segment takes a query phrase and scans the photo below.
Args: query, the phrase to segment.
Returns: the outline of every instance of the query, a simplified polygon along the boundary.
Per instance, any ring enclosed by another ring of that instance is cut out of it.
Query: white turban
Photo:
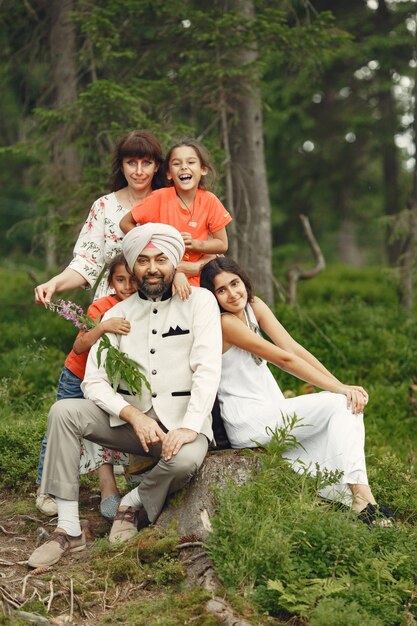
[[[138,256],[150,242],[163,253],[164,253],[175,268],[178,265],[184,253],[185,249],[184,241],[179,231],[170,225],[159,223],[148,223],[146,224],[137,226],[127,233],[124,238],[122,244],[122,251],[129,267],[132,271]]]

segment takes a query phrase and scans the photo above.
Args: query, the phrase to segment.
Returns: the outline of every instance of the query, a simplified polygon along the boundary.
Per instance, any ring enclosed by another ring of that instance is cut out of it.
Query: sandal
[[[372,527],[378,527],[385,528],[393,526],[394,518],[394,511],[385,505],[374,505],[369,502],[366,507],[357,514],[358,519],[364,523]]]

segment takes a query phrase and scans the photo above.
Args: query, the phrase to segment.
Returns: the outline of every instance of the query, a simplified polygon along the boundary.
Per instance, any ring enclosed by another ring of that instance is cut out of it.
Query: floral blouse
[[[112,258],[121,252],[121,243],[124,233],[119,227],[120,220],[130,210],[120,205],[114,192],[96,199],[93,204],[73,250],[74,257],[68,266],[83,276],[88,283],[93,288],[104,267],[109,264]],[[94,300],[107,295],[112,292],[107,285],[107,271],[102,277],[94,295]]]

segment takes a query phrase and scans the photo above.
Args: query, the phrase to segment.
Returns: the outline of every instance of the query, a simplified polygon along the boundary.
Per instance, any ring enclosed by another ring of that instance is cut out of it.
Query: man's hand
[[[180,428],[169,431],[166,435],[162,443],[162,456],[166,462],[178,453],[183,444],[190,443],[196,439],[198,433],[197,432],[187,428]]]
[[[122,419],[131,425],[141,444],[145,452],[149,452],[149,447],[158,443],[163,442],[167,435],[160,427],[155,419],[148,417],[146,414],[132,406],[124,408],[120,413],[120,418]]]
[[[163,441],[166,437],[166,435],[155,420],[144,414],[142,416],[135,418],[131,424],[145,452],[149,452],[149,447]]]

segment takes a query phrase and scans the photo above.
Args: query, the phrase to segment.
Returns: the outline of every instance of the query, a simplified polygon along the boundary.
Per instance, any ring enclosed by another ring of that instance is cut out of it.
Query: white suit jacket
[[[211,425],[211,411],[220,380],[222,340],[219,309],[215,297],[206,289],[194,287],[188,300],[183,301],[176,295],[166,294],[162,300],[156,302],[146,299],[140,292],[119,303],[104,314],[104,320],[114,317],[124,317],[131,323],[131,329],[128,335],[108,333],[109,340],[138,364],[150,383],[151,393],[144,385],[141,398],[123,393],[126,388],[122,379],[117,393],[109,382],[103,363],[107,352],[102,352],[102,362],[99,368],[97,362],[97,350],[100,340],[91,348],[87,363],[82,389],[85,397],[93,401],[109,414],[111,427],[127,423],[118,417],[122,409],[130,403],[145,412],[153,407],[159,419],[168,430],[184,427],[206,435],[210,441],[213,436]]]

